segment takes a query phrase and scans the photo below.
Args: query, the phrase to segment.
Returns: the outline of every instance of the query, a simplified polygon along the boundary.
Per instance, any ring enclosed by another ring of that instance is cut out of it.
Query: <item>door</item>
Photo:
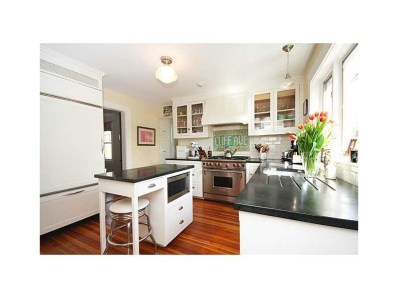
[[[296,118],[298,115],[297,99],[298,97],[298,88],[291,88],[293,89],[279,90],[275,90],[276,106],[276,112],[275,131],[285,131],[290,129],[294,129],[297,126],[298,122]]]
[[[104,131],[104,145],[105,167],[107,172],[122,171],[122,152],[121,129],[121,113],[117,111],[108,110],[104,109],[103,115]]]
[[[177,137],[180,136],[188,135],[189,131],[188,114],[188,105],[181,105],[176,107],[175,117],[176,125],[176,133],[175,133]]]
[[[42,95],[40,97],[40,193],[44,194],[87,185],[96,183],[97,179],[93,175],[104,171],[104,162],[101,145],[101,140],[103,132],[102,127],[102,109],[70,101]]]
[[[263,134],[267,132],[272,132],[273,128],[272,119],[273,121],[272,108],[272,91],[265,91],[260,93],[254,94],[251,109],[252,109],[251,113],[252,117],[251,122],[251,135],[258,135]]]

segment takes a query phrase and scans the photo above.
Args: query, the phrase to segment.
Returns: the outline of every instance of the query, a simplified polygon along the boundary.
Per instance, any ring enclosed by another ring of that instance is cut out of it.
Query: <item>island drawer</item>
[[[138,196],[141,196],[163,188],[166,188],[166,179],[164,178],[156,178],[158,179],[153,179],[137,183],[137,192]]]
[[[168,235],[169,239],[173,239],[175,237],[191,223],[193,219],[193,212],[192,197],[188,197],[183,200],[168,210],[167,219],[167,225]]]

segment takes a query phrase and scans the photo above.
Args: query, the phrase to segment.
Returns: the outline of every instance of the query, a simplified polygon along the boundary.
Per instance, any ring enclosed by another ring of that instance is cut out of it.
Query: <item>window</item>
[[[333,89],[332,91],[333,83],[333,77],[334,76],[330,75],[323,84],[323,111],[327,111],[329,113],[329,117],[333,119]]]
[[[342,149],[346,150],[351,139],[358,139],[358,123],[359,113],[358,109],[359,103],[359,87],[358,80],[359,68],[359,64],[357,52],[357,47],[355,47],[344,61],[343,64],[343,124]]]
[[[112,160],[112,135],[111,126],[111,122],[108,122],[104,124],[104,151],[105,159],[108,160]]]

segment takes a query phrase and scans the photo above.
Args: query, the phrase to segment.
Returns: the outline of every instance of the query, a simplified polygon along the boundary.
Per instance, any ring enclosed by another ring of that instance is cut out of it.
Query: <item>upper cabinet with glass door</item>
[[[249,128],[249,135],[258,135],[279,134],[283,133],[287,130],[294,130],[297,126],[299,120],[298,105],[298,85],[297,87],[288,89],[275,89],[253,94],[251,105]]]
[[[208,137],[208,130],[207,126],[202,126],[202,118],[204,106],[204,102],[193,102],[195,103],[181,104],[175,104],[173,107],[174,137],[177,138],[202,137]]]
[[[296,88],[287,89],[281,90],[275,90],[275,101],[276,99],[275,105],[276,109],[275,113],[276,117],[275,122],[274,131],[281,131],[283,132],[287,130],[296,128],[298,121],[299,115],[298,110],[298,87]]]
[[[250,126],[249,130],[252,135],[260,135],[266,133],[272,132],[273,128],[272,109],[272,103],[271,99],[272,95],[272,91],[264,91],[266,92],[257,93],[253,95],[253,99],[251,107],[251,117]]]

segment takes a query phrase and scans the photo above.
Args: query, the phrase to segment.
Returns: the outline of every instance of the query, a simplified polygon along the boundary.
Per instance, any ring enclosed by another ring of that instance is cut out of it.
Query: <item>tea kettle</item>
[[[224,157],[229,158],[231,158],[233,155],[234,154],[236,153],[236,149],[235,148],[232,152],[230,149],[226,149],[224,153]]]

